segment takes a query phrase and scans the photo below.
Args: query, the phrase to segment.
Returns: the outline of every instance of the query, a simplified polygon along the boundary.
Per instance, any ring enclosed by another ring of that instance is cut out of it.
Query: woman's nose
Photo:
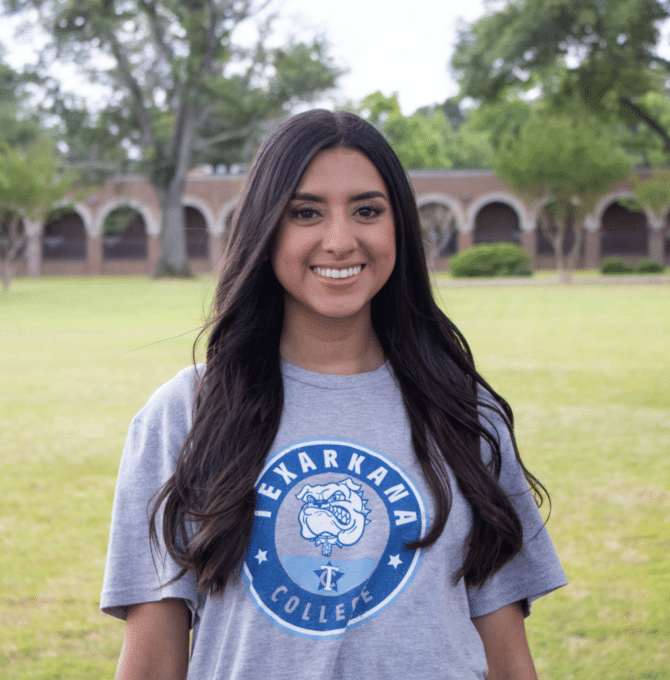
[[[341,215],[334,215],[328,220],[322,244],[324,249],[335,254],[348,253],[355,249],[356,243],[353,231],[352,226],[346,216]]]

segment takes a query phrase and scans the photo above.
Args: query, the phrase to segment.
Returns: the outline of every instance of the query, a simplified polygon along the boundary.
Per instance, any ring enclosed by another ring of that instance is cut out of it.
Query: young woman
[[[187,369],[157,391],[132,422],[119,473],[101,609],[126,621],[126,634],[117,674],[120,679],[272,680],[399,679],[536,678],[523,627],[531,601],[567,582],[534,501],[540,485],[524,468],[514,443],[511,410],[476,371],[466,341],[433,300],[423,252],[416,205],[407,177],[390,147],[375,129],[352,114],[318,110],[296,115],[273,132],[257,152],[227,236],[204,365]]]

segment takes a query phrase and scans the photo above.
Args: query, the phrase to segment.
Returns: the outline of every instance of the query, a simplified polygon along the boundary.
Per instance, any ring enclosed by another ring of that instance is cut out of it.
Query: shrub
[[[636,265],[636,272],[642,274],[655,274],[664,272],[664,266],[657,262],[657,261],[650,258],[644,258]]]
[[[530,256],[516,244],[505,242],[478,244],[450,258],[450,268],[454,277],[485,277],[508,276],[528,276],[532,275],[530,264]]]
[[[605,275],[612,274],[626,274],[630,273],[634,270],[624,262],[620,257],[615,256],[613,257],[608,257],[601,261],[600,268],[600,273]]]

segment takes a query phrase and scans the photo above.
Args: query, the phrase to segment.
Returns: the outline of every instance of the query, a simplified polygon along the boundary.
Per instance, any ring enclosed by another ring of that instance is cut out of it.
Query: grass
[[[668,353],[670,288],[657,286],[557,287],[440,289],[445,308],[469,339],[484,374],[514,406],[520,448],[527,464],[551,491],[554,511],[548,524],[572,584],[537,603],[527,626],[541,678],[637,679],[669,677],[670,661],[670,599],[668,555],[670,541],[670,357]]]
[[[670,286],[593,286],[440,288],[443,306],[469,339],[482,373],[514,405],[519,444],[526,463],[551,491],[554,509],[548,526],[572,583],[536,603],[527,627],[540,679],[634,680],[670,678],[670,566],[670,352]],[[123,625],[97,612],[116,470],[128,423],[152,391],[191,361],[191,347],[214,285],[210,279],[153,281],[140,278],[17,280],[9,294],[0,295],[0,413],[2,437],[0,464],[0,677],[7,680],[85,679],[113,676]]]

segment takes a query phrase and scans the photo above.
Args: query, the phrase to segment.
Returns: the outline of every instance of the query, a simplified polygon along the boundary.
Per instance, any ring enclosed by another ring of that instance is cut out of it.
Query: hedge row
[[[603,259],[599,269],[602,274],[608,275],[627,274],[633,273],[644,274],[657,274],[664,272],[664,267],[656,261],[650,258],[643,258],[634,268],[628,265],[619,257],[611,257]]]
[[[476,245],[452,257],[450,261],[450,268],[453,276],[458,278],[465,277],[530,276],[532,272],[530,265],[530,257],[522,248],[515,244],[506,242],[499,242]]]
[[[507,242],[496,242],[476,245],[453,256],[450,261],[451,274],[456,278],[473,277],[530,276],[532,272],[530,264],[530,257],[522,248],[515,244]],[[655,274],[664,272],[665,268],[656,261],[650,258],[644,258],[634,267],[629,266],[619,257],[610,257],[603,260],[600,265],[600,273],[610,275],[635,273],[642,274]]]

